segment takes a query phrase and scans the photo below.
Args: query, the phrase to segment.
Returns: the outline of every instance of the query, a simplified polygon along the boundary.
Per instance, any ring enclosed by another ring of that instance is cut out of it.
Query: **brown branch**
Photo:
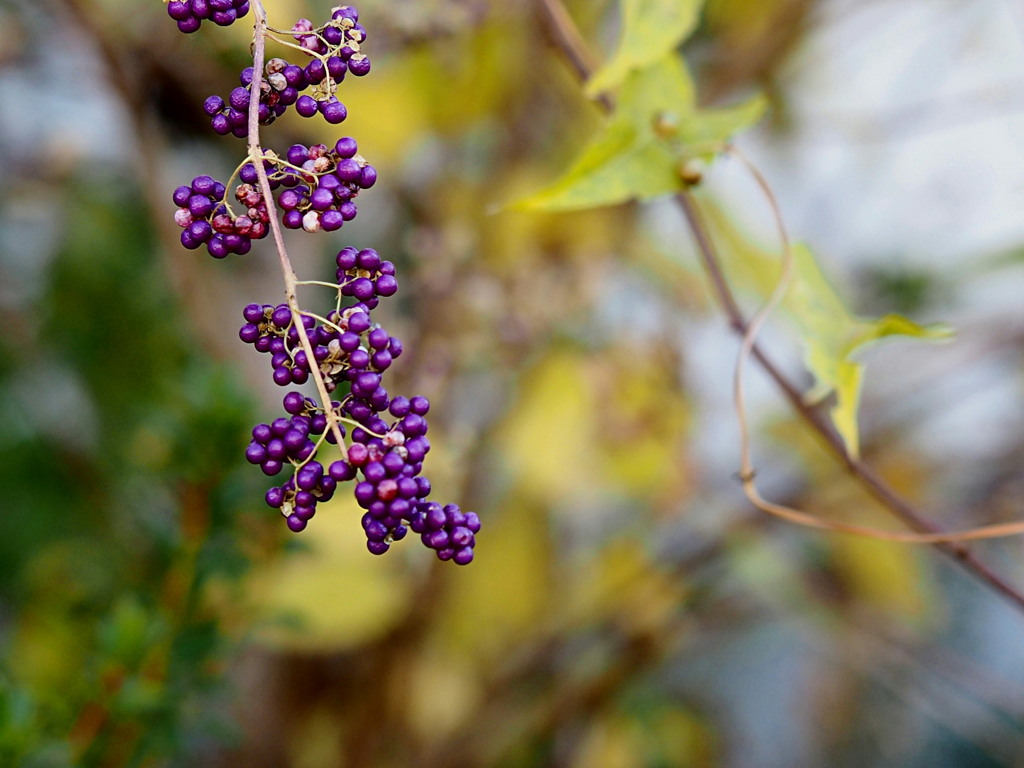
[[[757,344],[752,344],[751,354],[777,386],[796,412],[814,431],[837,460],[843,464],[851,476],[889,511],[913,530],[942,535],[947,532],[933,523],[919,510],[900,496],[864,461],[849,454],[841,438],[820,413],[805,402],[802,393]],[[733,331],[742,338],[748,335],[749,325],[725,277],[719,256],[705,226],[695,199],[689,192],[679,192],[675,200],[686,221],[697,247],[701,263],[712,286],[714,297]],[[579,33],[560,0],[536,0],[550,39],[572,65],[582,80],[588,79],[591,70],[585,65],[589,58]],[[1000,594],[1020,611],[1024,613],[1024,595],[961,544],[937,543],[935,547],[959,563],[965,570]],[[601,104],[608,112],[608,101]]]
[[[251,7],[255,16],[253,51],[253,75],[250,87],[250,99],[248,111],[248,145],[250,159],[256,170],[261,191],[267,206],[269,223],[275,244],[285,285],[286,299],[292,313],[293,322],[309,364],[311,376],[314,382],[331,431],[336,439],[339,450],[344,451],[345,444],[337,414],[334,410],[303,322],[302,314],[297,301],[297,279],[286,250],[270,183],[264,166],[263,151],[260,144],[258,112],[263,75],[267,29],[267,18],[261,0],[251,0]]]

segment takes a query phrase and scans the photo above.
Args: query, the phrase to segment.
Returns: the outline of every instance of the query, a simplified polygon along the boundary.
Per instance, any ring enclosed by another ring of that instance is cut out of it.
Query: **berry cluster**
[[[410,519],[409,527],[415,532],[420,533],[423,543],[436,551],[438,558],[442,560],[453,560],[456,564],[465,565],[472,561],[475,543],[475,535],[481,528],[479,517],[473,512],[463,513],[458,505],[450,504],[443,506],[435,502],[428,502],[419,506]]]
[[[381,300],[398,292],[394,264],[370,248],[344,247],[336,256],[336,283],[310,283],[334,288],[335,306],[324,317],[299,310],[295,302],[246,305],[239,338],[270,357],[273,381],[280,386],[305,385],[312,377],[322,391],[337,393],[338,400],[323,405],[295,390],[283,398],[285,416],[255,426],[244,456],[271,478],[287,472],[287,479],[266,491],[266,503],[280,511],[291,531],[304,531],[319,503],[333,498],[340,484],[351,481],[354,498],[365,511],[361,520],[370,553],[382,554],[411,530],[441,559],[464,565],[472,561],[480,521],[476,514],[430,501],[431,483],[421,472],[431,446],[427,437],[429,402],[426,397],[392,397],[383,384],[383,375],[403,352],[402,344],[370,316]],[[375,184],[377,171],[359,155],[356,141],[345,136],[333,145],[293,145],[283,157],[263,149],[268,195],[261,193],[258,166],[244,161],[225,185],[204,174],[174,191],[175,220],[183,229],[180,242],[190,250],[204,244],[213,257],[247,253],[253,240],[267,236],[275,207],[280,209],[283,227],[311,232],[336,230],[356,216],[355,197]],[[342,121],[346,112],[334,92],[347,71],[360,76],[369,72],[369,60],[358,49],[365,36],[353,7],[334,8],[330,22],[318,28],[301,19],[291,32],[313,59],[305,68],[272,58],[258,78],[252,67],[242,72],[241,83],[227,98],[211,97],[204,104],[215,132],[247,136],[250,87],[259,87],[258,122],[268,124],[292,105],[304,116],[320,113],[330,123]],[[231,0],[193,0],[181,4],[197,17]],[[337,444],[342,457],[326,465],[317,457],[324,443]],[[227,200],[230,194],[245,210],[236,213]]]
[[[223,258],[231,253],[242,255],[249,252],[252,239],[261,239],[268,234],[269,213],[266,203],[257,187],[250,183],[239,184],[235,190],[234,197],[246,208],[244,213],[236,215],[226,201],[227,187],[206,174],[193,179],[191,185],[178,187],[173,194],[174,203],[181,206],[175,214],[175,222],[184,229],[181,235],[181,244],[188,249],[196,249],[205,244],[210,255],[216,258]]]
[[[268,505],[281,510],[291,531],[302,531],[315,513],[316,502],[332,498],[338,483],[356,479],[353,493],[358,504],[366,511],[361,520],[370,552],[382,555],[411,528],[441,559],[467,565],[473,558],[473,549],[480,522],[475,513],[462,513],[456,505],[443,506],[428,500],[432,485],[421,473],[430,445],[427,435],[430,404],[426,397],[391,397],[382,384],[382,374],[402,352],[401,342],[372,320],[368,304],[361,301],[344,309],[336,309],[320,322],[308,315],[301,316],[321,376],[329,392],[347,385],[348,395],[329,407],[333,419],[354,424],[345,458],[334,462],[326,469],[315,460],[319,445],[310,438],[323,433],[323,441],[335,442],[334,434],[328,430],[327,412],[297,392],[286,394],[283,408],[292,416],[257,426],[245,457],[269,475],[276,475],[290,463],[293,467],[293,478],[267,492]],[[283,386],[308,380],[311,371],[308,356],[298,346],[299,337],[291,307],[250,304],[242,311],[246,322],[239,331],[240,339],[271,355],[275,382]],[[336,260],[364,273],[374,269],[390,295],[397,289],[393,266],[371,249],[344,248]],[[339,304],[346,287],[361,279],[374,286],[368,277],[351,278],[346,270],[338,269],[346,279],[337,286]],[[382,294],[373,294],[374,306]]]
[[[394,295],[398,288],[393,264],[389,261],[381,260],[378,253],[372,249],[357,250],[351,247],[343,248],[337,255],[336,260],[337,267],[336,279],[341,288],[341,295],[354,298],[371,309],[376,307],[380,297],[388,297]]]
[[[315,30],[310,21],[301,18],[293,28],[294,36],[312,58],[304,67],[281,58],[272,58],[266,62],[260,84],[258,115],[259,123],[267,126],[294,104],[297,114],[307,118],[320,114],[329,124],[340,124],[347,116],[347,109],[337,96],[338,87],[348,71],[358,77],[370,72],[370,60],[358,48],[366,37],[365,29],[358,24],[358,13],[351,7],[335,8],[331,22]],[[203,109],[211,119],[211,126],[216,133],[244,138],[248,136],[248,111],[254,71],[249,66],[240,73],[240,86],[233,89],[226,100],[218,95],[207,97]]]
[[[360,191],[371,187],[376,182],[377,170],[357,153],[357,144],[353,138],[346,137],[338,140],[332,149],[321,143],[310,147],[293,144],[284,160],[269,152],[265,153],[264,165],[272,192],[282,188],[276,203],[283,212],[282,221],[284,227],[312,232],[336,230],[356,216],[357,208],[354,201]],[[175,221],[182,229],[181,242],[186,248],[195,249],[205,244],[209,253],[216,258],[223,258],[229,254],[246,254],[250,249],[252,240],[265,238],[269,231],[269,215],[267,205],[259,189],[257,172],[253,163],[246,163],[238,169],[234,198],[245,208],[243,213],[237,215],[227,200],[228,187],[206,175],[196,177],[190,186],[177,187],[172,197],[179,209],[175,214]]]
[[[269,506],[280,509],[286,518],[289,529],[295,532],[302,531],[315,513],[317,502],[331,500],[339,482],[350,478],[340,471],[341,467],[332,467],[332,473],[326,473],[323,465],[310,458],[316,453],[317,445],[311,438],[323,435],[328,442],[334,442],[333,434],[327,431],[327,418],[317,407],[315,401],[303,397],[301,393],[293,391],[284,396],[283,406],[291,418],[280,418],[269,424],[258,424],[252,431],[253,439],[245,452],[249,463],[258,464],[266,475],[273,476],[281,472],[286,461],[298,467],[291,478],[280,486],[271,487],[267,492],[265,498]]]
[[[249,12],[249,0],[171,0],[167,5],[168,15],[177,22],[178,29],[184,33],[192,33],[199,29],[203,20],[209,20],[220,26],[228,26],[238,19],[243,17]]]
[[[283,402],[285,410],[292,417],[276,419],[272,424],[259,424],[252,431],[253,439],[246,451],[246,458],[250,463],[260,465],[265,474],[273,476],[281,472],[286,461],[304,462],[316,451],[316,444],[309,438],[321,435],[326,431],[327,417],[317,411],[315,401],[305,399],[300,392],[293,391],[286,395]]]
[[[357,10],[350,6],[333,8],[331,20],[318,28],[314,28],[312,22],[306,19],[301,19],[292,27],[292,32],[301,47],[324,62],[332,56],[338,56],[354,76],[363,76],[369,73],[371,67],[370,60],[359,48],[366,39],[367,33],[364,27],[358,23],[359,16]]]
[[[301,228],[311,232],[336,230],[356,216],[357,210],[354,200],[362,190],[372,187],[377,179],[377,170],[359,155],[356,140],[346,137],[338,140],[333,148],[320,144],[309,147],[294,144],[287,152],[287,162],[291,165],[281,172],[281,183],[292,188],[281,193],[277,202],[284,212],[283,226],[293,229]]]
[[[183,246],[189,249],[196,249],[205,244],[210,255],[216,258],[223,258],[232,253],[242,255],[250,251],[252,239],[261,239],[268,234],[269,214],[266,203],[257,187],[250,183],[242,183],[235,189],[235,199],[245,207],[245,213],[237,216],[226,202],[227,187],[206,174],[193,179],[191,185],[178,187],[173,194],[173,201],[179,208],[175,215],[175,221],[183,230],[180,240]],[[256,177],[253,169],[251,176]]]
[[[350,383],[355,400],[347,408],[355,409],[359,418],[363,415],[359,401],[366,395],[366,407],[378,412],[387,407],[386,393],[377,394],[380,376],[402,352],[402,342],[371,321],[369,302],[361,302],[342,311],[334,310],[319,324],[313,316],[303,315],[302,322],[313,352],[315,362],[327,390],[332,393],[341,383]],[[306,383],[312,370],[306,351],[299,348],[299,333],[293,322],[293,314],[288,304],[270,305],[249,304],[243,310],[244,323],[239,330],[239,338],[260,352],[271,355],[274,382],[281,386]],[[382,261],[379,268],[390,273],[390,295],[398,289],[393,276],[394,268],[390,262]],[[343,294],[352,281],[338,285],[339,295]],[[369,248],[362,252],[377,253]]]

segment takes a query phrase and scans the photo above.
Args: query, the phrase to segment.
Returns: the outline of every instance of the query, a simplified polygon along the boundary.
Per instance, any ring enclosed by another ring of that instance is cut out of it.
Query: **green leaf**
[[[941,325],[922,326],[900,315],[891,314],[874,320],[858,318],[850,313],[823,274],[810,249],[803,245],[793,247],[794,269],[793,282],[785,298],[785,305],[791,312],[798,326],[805,349],[805,363],[816,379],[815,391],[820,394],[835,392],[836,402],[829,413],[851,456],[859,456],[859,438],[857,415],[864,375],[863,364],[853,360],[853,355],[871,343],[891,336],[903,336],[934,340],[949,338],[952,334],[948,327]]]
[[[680,162],[687,157],[717,151],[730,135],[756,122],[764,111],[765,101],[759,97],[738,106],[717,110],[697,110],[694,85],[682,59],[671,53],[654,64],[629,75],[621,92],[616,112],[563,176],[552,185],[514,204],[516,209],[554,211],[590,208],[649,198],[682,190],[685,184],[679,173]],[[669,132],[655,129],[660,121],[673,127]]]
[[[609,125],[603,134],[590,144],[563,177],[548,187],[516,204],[517,209],[554,211],[593,208],[673,192],[681,188],[681,181],[675,170],[672,154],[652,139],[641,140],[636,129],[624,122],[617,122]]]
[[[586,93],[591,98],[623,83],[632,71],[647,67],[675,50],[695,29],[704,0],[622,0],[622,31],[617,49],[610,59],[596,71],[587,84]]]
[[[698,110],[691,118],[680,125],[679,137],[682,142],[695,150],[705,147],[714,147],[721,144],[731,136],[756,124],[764,114],[767,108],[767,100],[759,93],[747,101],[728,108],[707,110]]]

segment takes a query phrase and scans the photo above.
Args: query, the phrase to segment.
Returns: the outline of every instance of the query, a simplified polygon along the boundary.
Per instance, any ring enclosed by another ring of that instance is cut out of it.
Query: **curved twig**
[[[925,537],[920,543],[929,543],[961,564],[967,571],[1008,600],[1020,611],[1024,613],[1024,594],[996,573],[966,548],[950,539],[987,538],[1021,532],[1004,526],[992,526],[987,529],[976,529],[973,535],[951,534],[933,523],[919,510],[900,496],[864,461],[849,454],[842,439],[820,413],[804,402],[802,393],[755,342],[757,327],[747,321],[726,279],[716,250],[708,234],[696,202],[689,191],[677,193],[675,199],[695,241],[703,268],[712,286],[714,297],[734,331],[743,338],[747,356],[753,357],[775,383],[797,413],[815,432],[856,481],[896,517]],[[552,42],[570,62],[582,81],[590,76],[589,59],[580,36],[560,0],[536,0]],[[825,528],[824,521],[809,515],[798,520],[791,514],[797,511],[761,500],[776,515],[817,528]],[[846,533],[863,533],[857,526],[846,526]],[[750,473],[743,480],[745,492],[753,479]],[[599,101],[608,112],[610,101]],[[914,537],[920,534],[894,534],[892,535]],[[759,326],[764,319],[755,317]]]

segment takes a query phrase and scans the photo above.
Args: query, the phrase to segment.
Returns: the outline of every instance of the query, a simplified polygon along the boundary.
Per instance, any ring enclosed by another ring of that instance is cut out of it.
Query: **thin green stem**
[[[308,311],[302,310],[301,312],[304,316],[312,318],[331,328],[339,333],[345,333],[344,329],[322,316]]]
[[[295,282],[297,286],[315,285],[332,288],[336,290],[340,290],[340,286],[338,284],[325,281],[309,280],[300,280]]]

